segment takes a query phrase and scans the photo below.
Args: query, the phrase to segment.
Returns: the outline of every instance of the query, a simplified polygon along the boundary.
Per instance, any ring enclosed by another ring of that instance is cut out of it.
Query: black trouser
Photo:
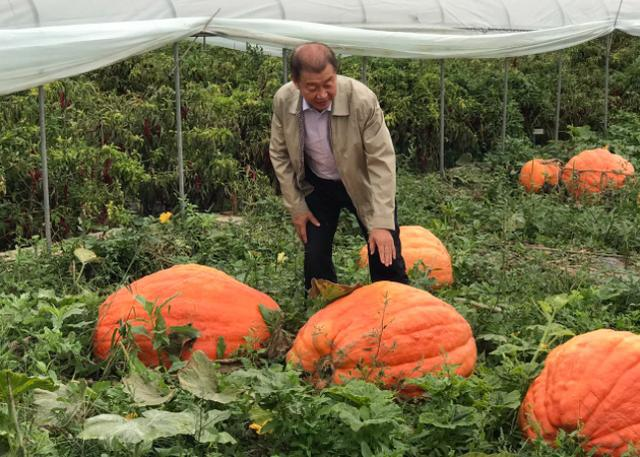
[[[396,252],[396,257],[388,268],[381,262],[378,248],[372,256],[368,244],[369,233],[357,214],[354,206],[341,181],[326,180],[318,177],[306,168],[306,178],[314,187],[314,191],[306,197],[307,206],[320,223],[319,228],[308,221],[307,226],[307,242],[305,246],[304,271],[305,279],[305,290],[311,289],[311,278],[326,279],[337,283],[337,277],[332,259],[333,241],[341,209],[345,208],[355,215],[365,240],[369,254],[369,270],[372,281],[388,280],[408,284],[408,279],[405,269],[405,263],[402,257],[397,218],[397,211],[394,211],[394,219],[395,229],[390,232],[394,241]]]

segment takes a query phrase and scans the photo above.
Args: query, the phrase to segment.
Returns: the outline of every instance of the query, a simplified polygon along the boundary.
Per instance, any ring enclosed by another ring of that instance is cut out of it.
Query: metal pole
[[[368,60],[366,56],[364,56],[361,61],[361,77],[360,79],[363,84],[367,85],[367,68]]]
[[[507,115],[508,96],[509,82],[509,60],[505,58],[504,63],[504,83],[503,100],[503,104],[502,135],[502,151],[505,152],[506,144]]]
[[[440,149],[439,153],[440,165],[440,172],[443,178],[445,175],[445,166],[444,162],[445,158],[444,150],[445,136],[444,132],[445,124],[445,62],[443,58],[440,61]]]
[[[185,197],[184,174],[183,149],[182,126],[181,103],[180,65],[179,54],[179,48],[178,43],[174,43],[173,49],[174,51],[174,60],[175,68],[174,72],[176,101],[176,137],[177,143],[178,163],[179,189],[180,209],[183,211],[186,205]]]
[[[557,141],[559,140],[560,118],[561,101],[562,87],[562,56],[560,53],[557,60],[557,80],[556,103],[555,128],[554,131],[554,140]]]
[[[606,48],[605,65],[605,75],[604,114],[603,128],[604,132],[604,136],[607,137],[608,133],[608,113],[609,91],[609,69],[610,55],[612,43],[612,33],[607,36]]]
[[[50,254],[52,246],[50,208],[49,193],[48,174],[48,168],[45,119],[45,92],[43,86],[39,86],[38,90],[39,98],[39,112],[40,134],[40,148],[42,164],[42,175],[43,197],[44,210],[45,228],[45,234],[47,245],[47,250]]]
[[[288,60],[288,50],[283,48],[282,52],[283,68],[283,83],[287,83],[289,79],[289,74],[288,76],[289,71]]]

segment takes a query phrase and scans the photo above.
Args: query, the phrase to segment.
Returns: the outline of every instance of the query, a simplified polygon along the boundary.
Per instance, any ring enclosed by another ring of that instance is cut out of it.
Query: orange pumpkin
[[[519,176],[519,181],[527,192],[539,192],[545,189],[554,187],[558,185],[560,178],[562,163],[556,159],[532,159],[524,164],[521,169]]]
[[[472,371],[476,360],[476,347],[471,328],[467,322],[452,306],[424,291],[397,282],[381,281],[357,289],[348,295],[338,299],[312,316],[299,332],[287,357],[287,361],[304,369],[320,384],[329,376],[334,383],[341,383],[347,379],[355,378],[380,381],[388,387],[393,387],[406,378],[415,378],[430,372],[441,370],[444,364],[455,366],[456,373],[467,377]]]
[[[432,232],[425,228],[420,226],[400,226],[400,238],[402,250],[402,256],[408,271],[422,260],[421,270],[429,270],[428,277],[435,281],[434,288],[452,284],[453,282],[453,271],[451,258],[445,246]],[[369,258],[367,247],[365,244],[360,251],[359,256],[360,256],[359,265],[363,268],[368,265]]]
[[[98,322],[94,338],[94,351],[97,357],[104,359],[108,356],[111,348],[112,338],[122,322],[128,322],[133,326],[142,326],[150,331],[152,327],[149,316],[135,297],[139,295],[160,305],[168,300],[161,312],[168,327],[192,324],[200,333],[192,347],[191,351],[202,350],[211,360],[216,358],[218,341],[221,336],[226,346],[223,356],[228,356],[245,343],[256,348],[269,337],[269,332],[259,310],[259,303],[270,309],[279,309],[278,305],[269,296],[246,285],[217,269],[200,265],[188,264],[175,266],[146,276],[115,292],[102,303],[99,309]],[[157,351],[153,349],[151,340],[146,335],[136,335],[135,340],[139,350],[139,358],[147,365],[154,366],[160,363]],[[183,356],[188,358],[190,353]]]
[[[539,436],[551,442],[560,429],[570,432],[579,429],[579,433],[585,439],[584,448],[588,451],[595,448],[598,455],[608,454],[619,457],[626,451],[629,443],[634,443],[637,449],[640,445],[640,355],[640,336],[629,332],[602,329],[574,337],[550,352],[541,373],[529,388],[520,410],[519,421],[524,434],[532,440]]]
[[[622,157],[612,153],[604,148],[585,150],[570,159],[565,166],[562,173],[562,182],[574,197],[579,197],[585,194],[599,193],[608,188],[621,188],[628,177],[634,175],[634,168],[632,164]]]

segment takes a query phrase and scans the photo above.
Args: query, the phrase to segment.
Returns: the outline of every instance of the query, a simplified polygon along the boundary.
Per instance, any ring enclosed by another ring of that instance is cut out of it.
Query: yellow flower
[[[271,419],[267,419],[261,423],[257,423],[255,422],[250,424],[248,428],[255,431],[257,435],[261,435],[265,434],[265,432],[262,432],[263,427],[269,423]],[[270,433],[270,431],[267,431],[266,433]]]
[[[171,212],[167,211],[168,212],[163,212],[159,217],[159,221],[161,224],[165,224],[169,222],[173,214]]]
[[[260,434],[261,428],[262,430],[262,425],[260,425],[256,423],[253,423],[249,425],[249,429],[255,430],[257,434]]]
[[[284,252],[281,252],[277,254],[277,257],[276,262],[279,264],[281,264],[285,262],[288,258]]]

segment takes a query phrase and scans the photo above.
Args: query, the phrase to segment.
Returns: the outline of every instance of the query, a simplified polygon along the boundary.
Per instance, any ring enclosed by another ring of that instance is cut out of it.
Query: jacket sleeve
[[[396,170],[395,153],[390,134],[384,120],[383,112],[379,105],[377,98],[372,94],[373,99],[369,106],[369,112],[365,114],[366,119],[362,135],[362,139],[364,148],[372,195],[372,208],[373,212],[368,229],[381,228],[392,230],[395,228],[394,216],[396,185]]]
[[[297,186],[294,170],[286,144],[283,126],[277,112],[275,101],[274,102],[274,109],[272,117],[269,153],[272,164],[282,192],[284,204],[292,217],[298,214],[304,213],[309,211],[304,198],[303,194]]]

